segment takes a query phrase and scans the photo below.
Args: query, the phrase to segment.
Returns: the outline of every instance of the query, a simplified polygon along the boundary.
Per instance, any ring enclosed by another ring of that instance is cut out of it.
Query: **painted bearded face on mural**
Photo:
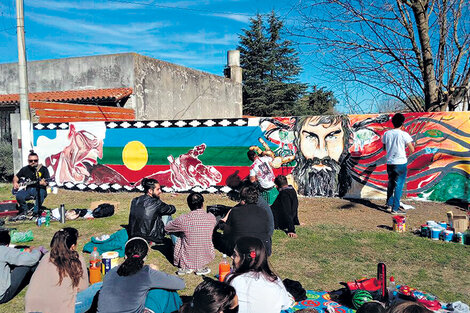
[[[307,196],[343,196],[347,191],[351,183],[351,179],[348,175],[346,167],[346,161],[349,155],[348,151],[351,132],[349,129],[349,120],[342,116],[316,116],[312,117],[300,118],[296,121],[296,135],[295,144],[297,148],[296,160],[297,164],[292,173],[300,194]]]

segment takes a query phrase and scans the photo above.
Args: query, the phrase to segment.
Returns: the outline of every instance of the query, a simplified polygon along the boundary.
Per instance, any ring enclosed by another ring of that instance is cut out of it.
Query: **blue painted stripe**
[[[106,136],[104,143],[104,147],[122,147],[131,141],[139,141],[148,147],[191,147],[204,143],[208,146],[212,147],[223,146],[243,146],[260,145],[257,138],[261,137],[264,138],[263,133],[258,126],[242,127],[229,127],[205,127],[163,128],[151,128],[139,129],[135,128],[129,129],[107,129]]]

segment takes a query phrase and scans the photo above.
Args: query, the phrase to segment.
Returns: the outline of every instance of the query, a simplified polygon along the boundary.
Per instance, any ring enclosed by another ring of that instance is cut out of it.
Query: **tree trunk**
[[[411,0],[411,7],[415,18],[421,49],[421,54],[424,67],[422,73],[424,84],[425,111],[435,111],[441,109],[439,101],[438,89],[435,77],[434,64],[430,41],[429,33],[428,14],[427,9],[429,2],[428,0]]]

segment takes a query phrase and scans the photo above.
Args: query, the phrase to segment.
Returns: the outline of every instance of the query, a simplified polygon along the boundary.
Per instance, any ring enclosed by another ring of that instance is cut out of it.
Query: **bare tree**
[[[315,60],[324,64],[323,68],[335,77],[347,82],[359,83],[370,89],[378,91],[401,102],[412,111],[454,110],[457,100],[468,92],[470,76],[470,1],[464,0],[299,0],[294,8],[300,16],[291,28],[294,35],[299,36],[299,43],[311,49],[307,50],[315,55]]]

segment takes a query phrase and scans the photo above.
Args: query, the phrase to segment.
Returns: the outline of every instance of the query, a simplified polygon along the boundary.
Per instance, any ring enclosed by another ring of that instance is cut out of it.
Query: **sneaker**
[[[195,274],[200,276],[202,275],[206,275],[210,273],[211,272],[210,268],[206,267],[205,268],[199,269],[195,272]]]
[[[384,208],[385,211],[389,213],[393,212],[392,211],[392,207],[388,205],[385,205]]]
[[[182,276],[183,275],[190,274],[194,271],[191,269],[187,269],[179,268],[177,272],[178,275]]]

